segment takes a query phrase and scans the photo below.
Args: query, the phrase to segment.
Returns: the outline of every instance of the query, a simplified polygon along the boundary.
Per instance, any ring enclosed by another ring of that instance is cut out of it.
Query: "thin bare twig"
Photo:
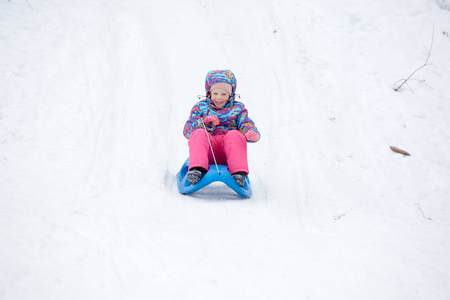
[[[347,212],[348,211],[345,212],[338,215],[334,216],[334,220],[338,220],[345,216]]]
[[[431,43],[430,48],[429,50],[425,48],[427,51],[427,57],[424,64],[411,73],[406,79],[401,79],[402,83],[396,88],[394,88],[394,91],[399,91],[401,87],[405,84],[407,84],[408,88],[410,86],[406,83],[410,80],[411,80],[412,76],[420,70],[427,66],[432,65],[428,63],[428,62],[430,58],[432,49],[434,44],[434,35],[435,27],[433,23],[433,30]]]
[[[432,219],[429,217],[427,217],[425,216],[423,211],[421,207],[418,203],[415,203],[415,204],[419,209],[421,212],[422,216],[426,219],[431,221]]]

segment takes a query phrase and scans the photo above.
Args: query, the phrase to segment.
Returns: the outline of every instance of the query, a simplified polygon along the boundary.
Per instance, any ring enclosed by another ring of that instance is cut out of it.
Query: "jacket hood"
[[[223,82],[228,83],[231,85],[232,89],[232,94],[230,95],[233,100],[235,96],[236,86],[237,84],[236,79],[233,73],[229,70],[212,70],[207,73],[205,83],[205,89],[208,96],[211,86],[218,82]]]

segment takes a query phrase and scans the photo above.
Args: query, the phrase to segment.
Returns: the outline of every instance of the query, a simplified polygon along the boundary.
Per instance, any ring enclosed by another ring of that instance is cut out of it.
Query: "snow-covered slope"
[[[450,273],[450,85],[450,4],[449,0],[345,1],[179,1],[117,1],[3,0],[0,5],[0,299],[414,299],[450,299]],[[237,90],[261,132],[261,141],[248,147],[254,197],[243,200],[220,183],[187,197],[178,193],[174,176],[188,155],[187,141],[180,133],[193,104],[204,91],[204,77],[210,69],[230,68],[237,75]],[[431,48],[430,64],[419,71],[398,93],[393,91],[394,84],[423,65]],[[390,151],[391,144],[411,152],[409,158]]]

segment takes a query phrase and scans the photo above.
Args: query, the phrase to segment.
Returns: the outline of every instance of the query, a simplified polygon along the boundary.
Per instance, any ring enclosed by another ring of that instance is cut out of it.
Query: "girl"
[[[237,183],[243,188],[246,176],[249,172],[247,158],[247,142],[257,142],[261,136],[254,123],[248,116],[248,112],[242,103],[235,100],[236,78],[230,70],[214,70],[207,73],[205,84],[206,94],[206,99],[195,104],[191,111],[183,131],[184,136],[189,139],[189,171],[186,179],[192,184],[197,183],[206,174],[210,164],[214,164],[214,156],[218,164],[227,165],[230,173]],[[214,149],[212,154],[211,147]]]

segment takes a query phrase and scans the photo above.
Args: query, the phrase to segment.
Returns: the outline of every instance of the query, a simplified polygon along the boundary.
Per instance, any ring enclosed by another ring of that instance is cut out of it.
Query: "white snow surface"
[[[237,1],[181,0],[154,1],[144,0],[63,1],[59,0],[0,0],[0,299],[318,299],[450,299],[450,0]],[[253,197],[243,200],[221,182],[188,196],[178,193],[175,176],[188,154],[187,142],[181,131],[199,94],[204,94],[204,78],[209,69],[231,69],[238,79],[237,91],[263,136],[259,142],[248,146]],[[428,64],[397,92],[393,90],[397,81],[408,76],[424,64],[431,48]],[[412,153],[407,157],[389,150],[393,145]]]

